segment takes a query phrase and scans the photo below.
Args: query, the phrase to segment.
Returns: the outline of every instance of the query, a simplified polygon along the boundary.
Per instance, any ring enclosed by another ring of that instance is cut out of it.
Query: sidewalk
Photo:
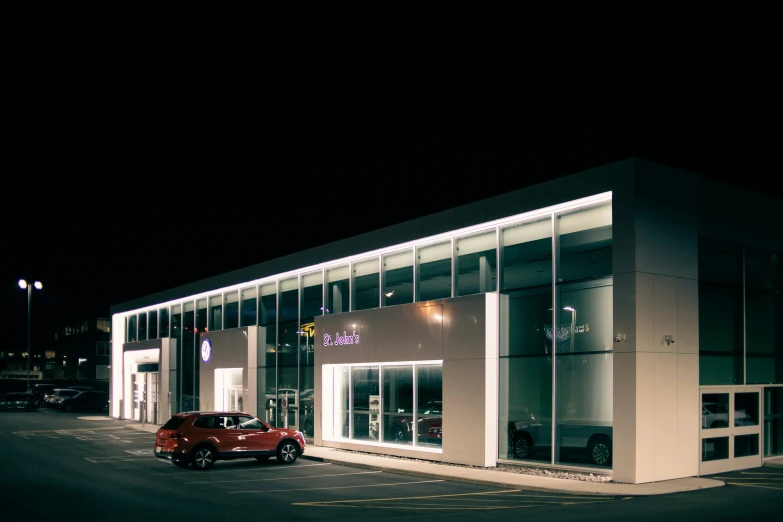
[[[724,481],[695,477],[640,484],[622,484],[606,482],[594,482],[535,476],[501,471],[490,468],[471,468],[431,462],[425,462],[392,458],[319,446],[308,445],[304,455],[300,458],[324,462],[335,463],[353,467],[396,472],[430,478],[437,478],[503,487],[552,492],[589,495],[630,496],[659,495],[725,486]],[[159,426],[152,424],[143,424],[136,422],[129,422],[125,427],[155,433]]]

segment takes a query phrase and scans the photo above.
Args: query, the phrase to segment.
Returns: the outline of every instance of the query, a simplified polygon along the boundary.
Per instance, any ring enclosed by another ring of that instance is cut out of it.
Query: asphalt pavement
[[[511,472],[493,468],[468,467],[428,461],[404,459],[344,450],[309,444],[301,458],[324,462],[337,463],[353,467],[382,470],[426,477],[532,490],[580,494],[641,496],[642,495],[658,495],[726,486],[723,481],[708,478],[692,477],[638,484],[629,484],[609,482],[596,482],[531,475]],[[152,433],[157,431],[158,425],[127,420],[126,428],[146,431]],[[764,464],[770,467],[783,467],[783,461]]]

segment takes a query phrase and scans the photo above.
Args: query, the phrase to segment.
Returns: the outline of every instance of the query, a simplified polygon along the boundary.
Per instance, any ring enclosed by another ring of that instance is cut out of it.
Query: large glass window
[[[383,370],[383,420],[384,429],[383,442],[412,445],[413,399],[414,395],[413,384],[413,366],[385,366]]]
[[[442,442],[441,438],[442,430],[442,365],[416,365],[416,415],[414,421],[414,438],[418,444],[429,446],[439,446]]]
[[[183,411],[193,411],[197,410],[199,406],[198,395],[199,362],[200,358],[196,353],[197,349],[196,344],[197,335],[195,335],[196,322],[195,303],[192,301],[184,301],[183,307],[182,358],[182,403]],[[202,318],[206,319],[205,314]]]
[[[783,261],[780,254],[758,249],[747,248],[745,252],[745,305],[746,363],[747,367],[746,372],[747,384],[756,384],[783,383]]]
[[[266,331],[266,339],[265,358],[259,362],[260,365],[270,367],[276,369],[277,344],[276,339],[277,303],[277,286],[276,282],[263,284],[260,288],[259,307],[259,326],[264,326]],[[276,378],[271,380],[272,386],[276,386]]]
[[[352,382],[351,405],[353,417],[353,428],[352,439],[367,440],[379,441],[379,433],[380,394],[379,381],[379,370],[377,366],[371,367],[354,367],[352,373]]]
[[[741,246],[700,237],[698,249],[699,265],[699,361],[700,385],[744,384],[743,373],[744,338],[743,333],[743,290],[742,251]]]
[[[257,288],[253,286],[241,290],[241,319],[240,326],[244,327],[249,326],[255,326],[257,323]]]
[[[195,324],[196,332],[202,332],[207,331],[208,323],[208,316],[207,299],[203,298],[196,301]],[[213,328],[209,328],[210,330]]]
[[[342,366],[334,368],[334,437],[415,446],[439,447],[442,443],[442,364],[416,364],[412,365],[396,365]]]
[[[764,446],[763,457],[771,457],[783,455],[783,387],[766,387],[764,390],[764,411],[762,431],[763,435]]]
[[[413,302],[413,250],[406,250],[406,251],[390,254],[383,256],[383,289],[382,296],[383,306],[390,306],[400,304],[407,304]]]
[[[136,342],[138,339],[138,331],[137,314],[132,315],[128,316],[127,327],[127,333],[126,338],[127,342]]]
[[[237,328],[239,320],[239,300],[238,290],[223,293],[223,323],[222,328],[225,329]]]
[[[448,298],[452,297],[452,247],[451,240],[421,247],[416,249],[417,255],[417,302],[437,299]]]
[[[495,291],[496,287],[497,251],[497,237],[495,229],[465,237],[457,238],[455,247],[457,270],[456,295],[461,296]]]
[[[208,325],[209,331],[223,330],[223,302],[221,294],[216,294],[209,297],[209,323]]]
[[[607,467],[611,465],[612,447],[613,398],[612,335],[613,313],[612,272],[612,228],[611,203],[604,203],[596,206],[583,208],[556,215],[557,272],[555,322],[549,333],[550,338],[555,339],[556,367],[555,383],[556,393],[554,463]]]
[[[147,315],[146,311],[138,314],[138,340],[141,341],[147,340]]]
[[[353,264],[353,298],[352,302],[353,310],[360,310],[376,308],[380,306],[379,289],[380,291],[379,268],[379,262],[377,256],[366,260],[357,262]]]
[[[322,315],[323,305],[323,275],[321,271],[302,275],[302,291],[300,315],[299,338],[299,399],[298,403],[300,423],[300,428],[306,436],[312,437],[314,433],[314,368],[315,316]]]
[[[326,269],[327,292],[326,299],[325,314],[332,314],[348,312],[350,309],[350,289],[349,278],[350,276],[348,264],[340,266]]]
[[[510,291],[523,288],[537,288],[549,286],[551,296],[552,270],[552,219],[548,216],[538,220],[517,224],[503,229],[501,233],[503,249],[502,254],[503,263],[501,291]]]
[[[159,332],[158,335],[159,338],[168,338],[170,334],[169,313],[169,309],[166,307],[158,309],[158,314],[159,316],[158,327]]]
[[[149,335],[148,333],[150,339],[155,339],[158,335],[158,316],[156,310],[152,310],[148,312],[149,325],[148,329]]]
[[[279,296],[278,351],[277,355],[278,411],[279,419],[277,425],[284,427],[298,428],[298,391],[299,325],[298,321],[299,309],[299,278],[297,276],[280,281]],[[294,400],[289,400],[292,395]],[[281,400],[286,397],[286,402]],[[284,403],[288,407],[283,407]]]

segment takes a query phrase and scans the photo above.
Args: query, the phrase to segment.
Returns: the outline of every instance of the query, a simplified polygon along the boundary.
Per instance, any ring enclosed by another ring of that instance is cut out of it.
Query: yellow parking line
[[[393,483],[377,484],[354,486],[341,486],[325,487],[289,489],[291,488],[272,490],[268,489],[264,490],[248,490],[227,492],[230,494],[265,493],[276,492],[310,491],[321,490],[354,489],[356,488],[389,486],[402,485],[407,485],[429,483],[440,482],[444,482],[444,480],[429,480],[425,481],[401,482]]]

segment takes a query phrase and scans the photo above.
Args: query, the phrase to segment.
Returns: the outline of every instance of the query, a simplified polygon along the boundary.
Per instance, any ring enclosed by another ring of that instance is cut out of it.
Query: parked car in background
[[[63,397],[59,404],[59,409],[63,411],[86,410],[101,412],[107,412],[109,409],[109,393],[97,390],[82,391],[75,395]]]
[[[53,392],[58,386],[54,384],[39,383],[32,385],[31,392],[37,397],[39,405],[43,405],[46,400],[46,395]]]
[[[74,396],[80,393],[82,393],[77,390],[66,388],[56,388],[51,393],[46,396],[45,406],[48,408],[59,409],[63,398],[68,397]]]
[[[565,420],[557,423],[558,437],[561,449],[573,449],[584,450],[593,464],[604,466],[611,464],[612,452],[612,424],[589,421],[579,422]],[[512,456],[521,459],[529,459],[532,455],[541,450],[551,450],[552,433],[551,420],[546,418],[539,418],[525,408],[519,408],[511,412],[515,419],[508,422],[508,439]]]
[[[702,402],[702,429],[710,429],[725,428],[729,426],[729,414],[727,405],[710,402]],[[754,417],[745,411],[739,410],[735,410],[734,415],[734,426],[752,426],[758,424]]]
[[[4,394],[0,393],[0,410],[9,411],[35,411],[39,409],[39,404],[37,396],[33,393],[21,392],[8,392]]]
[[[255,458],[260,461],[265,461],[274,456],[281,464],[291,464],[304,452],[306,443],[302,432],[296,430],[274,427],[252,415],[239,412],[182,412],[171,416],[167,422],[157,430],[153,451],[155,456],[170,460],[179,467],[185,467],[189,465],[198,470],[208,470],[219,460],[230,460],[242,458]]]
[[[95,389],[91,386],[81,385],[72,385],[74,386],[69,386],[70,389],[72,389],[80,391],[86,391]]]
[[[443,412],[441,400],[430,400],[419,405],[417,419],[417,435],[418,442],[434,442],[434,440],[430,440],[429,431],[432,426],[441,426]],[[398,442],[402,442],[412,440],[414,429],[413,417],[411,414],[395,416],[387,428],[387,437],[389,441]]]

